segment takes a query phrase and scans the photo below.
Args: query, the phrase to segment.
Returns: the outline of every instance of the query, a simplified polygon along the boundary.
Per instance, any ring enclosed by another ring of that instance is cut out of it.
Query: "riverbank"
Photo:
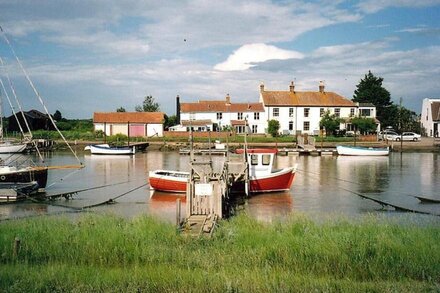
[[[421,226],[409,223],[404,224],[369,216],[356,221],[333,219],[318,224],[303,216],[296,215],[283,222],[268,224],[253,220],[242,214],[227,221],[222,221],[211,239],[186,238],[176,234],[174,226],[146,217],[128,220],[106,215],[86,214],[73,221],[61,217],[46,217],[0,223],[0,264],[0,289],[4,292],[57,291],[97,291],[214,292],[290,292],[331,291],[346,292],[369,291],[381,292],[386,291],[414,292],[439,290],[440,286],[440,227],[436,224]],[[14,241],[17,237],[20,241],[20,247],[14,256]]]
[[[434,145],[434,138],[422,137],[421,141],[416,142],[410,141],[405,141],[402,143],[394,141],[357,141],[356,146],[375,147],[389,147],[394,151],[400,152],[402,148],[403,152],[425,152],[440,153],[440,147]],[[178,141],[156,140],[148,140],[149,146],[146,150],[156,150],[173,151],[189,147],[189,142],[186,140]],[[293,142],[253,142],[248,142],[249,147],[280,148],[295,148],[298,146]],[[340,141],[333,141],[317,142],[315,146],[318,148],[334,149],[338,145],[354,145],[354,141],[348,141],[344,139]],[[72,146],[76,146],[81,151],[86,145],[93,144],[98,144],[103,142],[101,141],[87,141],[78,140],[69,142]],[[199,149],[208,148],[209,146],[208,142],[195,142],[194,147]],[[242,147],[244,143],[230,142],[229,146],[233,148]]]

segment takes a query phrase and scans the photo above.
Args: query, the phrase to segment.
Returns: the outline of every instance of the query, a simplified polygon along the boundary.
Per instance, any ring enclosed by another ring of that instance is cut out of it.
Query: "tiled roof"
[[[359,103],[359,107],[375,107],[375,105],[371,103]]]
[[[432,120],[435,121],[440,121],[440,102],[432,102],[431,105]]]
[[[204,101],[200,101],[197,103],[180,103],[180,109],[182,113],[212,112],[221,112],[225,113],[240,112],[264,112],[264,108],[262,103],[227,103],[224,100]]]
[[[162,124],[164,120],[164,113],[160,112],[94,112],[93,123],[105,123],[103,122],[110,123],[141,123],[158,124]]]
[[[244,120],[231,120],[231,125],[235,126],[236,125],[246,125],[246,121]]]
[[[211,125],[213,124],[212,120],[208,119],[201,119],[199,120],[182,120],[181,122],[182,126],[202,126]]]
[[[336,106],[341,107],[354,107],[357,105],[355,103],[333,92],[306,91],[302,92],[280,91],[263,91],[261,93],[265,106],[317,106],[332,107]]]

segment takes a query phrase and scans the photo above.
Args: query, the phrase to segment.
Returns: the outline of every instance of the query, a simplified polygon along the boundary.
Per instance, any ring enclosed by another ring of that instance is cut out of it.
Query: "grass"
[[[133,220],[122,219],[115,216],[87,214],[74,221],[65,218],[49,217],[7,222],[0,225],[0,291],[11,292],[44,291],[158,291],[162,292],[191,291],[267,292],[318,291],[371,291],[376,292],[391,291],[414,292],[440,290],[440,227],[434,224],[424,226],[404,225],[368,217],[353,223],[346,220],[337,219],[318,224],[302,216],[294,216],[287,221],[269,224],[259,222],[244,215],[222,222],[212,239],[191,239],[177,234],[173,225],[147,217],[140,217]],[[18,236],[21,240],[21,249],[17,257],[12,255],[13,241]]]

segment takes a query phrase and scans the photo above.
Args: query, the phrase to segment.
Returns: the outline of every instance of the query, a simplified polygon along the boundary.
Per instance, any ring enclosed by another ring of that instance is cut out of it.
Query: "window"
[[[217,120],[221,120],[222,118],[222,113],[220,112],[221,113],[217,113]]]
[[[309,131],[310,129],[310,122],[308,121],[304,121],[303,128],[304,131]]]
[[[294,108],[289,108],[289,117],[293,117],[294,115]]]
[[[279,108],[273,108],[273,117],[278,117],[279,115]]]
[[[257,133],[257,129],[258,129],[257,125],[252,125],[252,133]]]
[[[245,133],[246,128],[245,127],[244,125],[240,125],[235,127],[236,131],[236,133]]]
[[[259,112],[254,112],[254,120],[259,120]]]
[[[258,155],[252,154],[251,157],[251,165],[258,165]]]
[[[189,118],[189,120],[195,120],[195,114],[194,113],[190,113]]]
[[[320,108],[320,116],[321,118],[324,114],[325,113],[324,108]]]
[[[243,113],[242,112],[238,112],[237,114],[237,118],[238,120],[242,120],[243,118]]]
[[[309,117],[310,108],[304,108],[304,117]]]
[[[335,108],[334,111],[334,113],[336,117],[340,117],[340,108]]]
[[[262,164],[265,165],[269,165],[271,161],[271,155],[262,155]]]
[[[289,121],[289,130],[292,131],[293,129],[293,125],[294,127],[293,121]]]
[[[355,109],[354,108],[350,108],[350,117],[353,117],[355,113]]]
[[[371,113],[371,110],[369,109],[360,109],[360,115],[363,117],[370,117]]]

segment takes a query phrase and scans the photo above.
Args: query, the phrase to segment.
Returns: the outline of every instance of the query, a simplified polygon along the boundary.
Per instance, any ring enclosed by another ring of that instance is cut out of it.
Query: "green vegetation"
[[[330,114],[329,110],[328,112],[327,110],[322,117],[319,124],[321,126],[320,127],[324,128],[327,134],[329,135],[333,135],[337,129],[339,129],[340,124],[342,121],[342,119],[338,117],[334,114]]]
[[[374,119],[373,118],[355,117],[351,119],[351,123],[355,126],[356,130],[360,131],[361,133],[365,133],[372,132],[376,130],[376,124]]]
[[[294,216],[286,221],[269,224],[258,222],[243,215],[221,222],[212,239],[194,239],[177,235],[174,226],[146,217],[128,220],[106,215],[87,214],[73,220],[49,217],[6,222],[0,224],[0,291],[7,292],[64,291],[94,291],[131,292],[138,291],[171,292],[272,292],[319,291],[358,292],[373,291],[433,292],[440,290],[440,227],[435,224],[418,226],[369,217],[357,221],[337,219],[318,224],[303,216]],[[21,248],[16,256],[12,255],[15,236],[21,240]]]
[[[145,97],[142,105],[139,105],[135,106],[135,111],[138,112],[156,112],[160,111],[160,109],[159,105],[154,99],[151,95]]]
[[[280,124],[278,120],[275,120],[273,119],[268,122],[268,133],[273,137],[277,137],[279,134]]]

